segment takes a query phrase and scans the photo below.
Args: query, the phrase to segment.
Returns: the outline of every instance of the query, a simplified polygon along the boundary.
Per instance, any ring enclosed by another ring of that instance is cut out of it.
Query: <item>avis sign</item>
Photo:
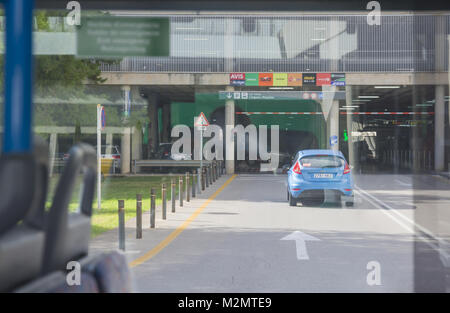
[[[230,85],[235,86],[244,86],[245,84],[245,73],[230,73]]]

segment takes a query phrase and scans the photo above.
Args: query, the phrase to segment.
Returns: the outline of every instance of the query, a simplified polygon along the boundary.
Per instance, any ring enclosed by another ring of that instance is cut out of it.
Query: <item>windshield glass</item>
[[[74,146],[88,147],[94,155],[84,158],[95,166],[95,185],[89,193],[77,188],[72,196],[62,196],[70,213],[77,214],[81,199],[76,192],[92,197],[92,211],[83,232],[91,239],[88,254],[102,254],[118,248],[125,253],[138,292],[237,292],[419,292],[450,291],[450,95],[449,90],[450,0],[437,9],[418,10],[434,1],[365,1],[345,0],[225,1],[219,0],[167,1],[45,1],[7,0],[3,4],[36,2],[32,17],[33,91],[17,90],[0,99],[0,132],[11,133],[11,125],[22,119],[10,112],[23,97],[32,94],[32,115],[28,119],[34,134],[46,144],[48,161],[46,209],[53,207],[57,186],[74,186],[64,180],[64,171],[83,173],[66,164],[79,158],[68,155]],[[21,79],[7,80],[8,75],[21,72],[8,60],[7,45],[17,43],[8,36],[7,10],[0,11],[0,62],[7,65],[0,81],[0,92],[20,84]],[[72,241],[88,243],[69,233],[70,241],[57,245],[72,250]],[[0,142],[8,144],[17,139],[5,136]],[[66,273],[65,265],[51,271]],[[2,258],[0,241],[0,292]]]
[[[300,160],[302,167],[307,168],[335,168],[344,166],[345,163],[343,159],[339,157],[335,156],[325,156],[316,155],[314,156],[307,156],[300,159]]]

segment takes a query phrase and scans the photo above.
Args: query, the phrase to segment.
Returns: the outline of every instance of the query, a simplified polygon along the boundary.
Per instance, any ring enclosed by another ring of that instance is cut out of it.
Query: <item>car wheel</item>
[[[288,196],[289,198],[289,205],[292,206],[296,206],[297,204],[297,199],[293,197],[291,197],[293,196],[289,194]]]
[[[346,202],[345,203],[346,207],[353,207],[354,206],[354,202],[352,201],[348,201]]]

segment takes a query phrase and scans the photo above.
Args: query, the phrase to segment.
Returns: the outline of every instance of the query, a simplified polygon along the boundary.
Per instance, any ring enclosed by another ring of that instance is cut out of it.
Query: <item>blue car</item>
[[[324,200],[324,194],[325,190],[329,190],[335,193],[340,199],[345,201],[345,206],[353,206],[354,200],[353,190],[354,186],[350,168],[344,156],[340,151],[326,150],[302,150],[297,153],[293,160],[292,165],[288,171],[288,186],[287,195],[290,206],[296,206],[299,201],[304,205],[310,205]]]

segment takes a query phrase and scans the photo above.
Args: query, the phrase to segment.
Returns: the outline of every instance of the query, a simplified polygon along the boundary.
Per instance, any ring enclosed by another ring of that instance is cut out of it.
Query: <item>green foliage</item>
[[[82,96],[84,91],[83,82],[87,79],[94,83],[102,83],[106,80],[100,77],[101,73],[99,66],[99,61],[77,59],[73,56],[67,55],[42,56],[35,56],[35,76],[36,84],[35,86],[38,92],[52,96]],[[64,88],[62,95],[57,93],[59,89],[54,86],[60,86]]]
[[[82,126],[87,126],[96,127],[96,103],[88,104],[79,104],[75,102],[70,103],[62,103],[58,104],[48,103],[39,103],[35,105],[35,114],[34,118],[36,126],[76,126],[77,121]],[[125,124],[122,119],[122,107],[115,105],[105,105],[106,125],[108,127],[112,126],[121,127],[125,127],[134,126],[138,120],[147,121],[146,111],[145,108],[133,110],[127,122]]]
[[[50,27],[47,16],[46,11],[39,10],[41,11],[37,11],[37,12],[35,15],[36,26],[38,31],[50,31]]]

